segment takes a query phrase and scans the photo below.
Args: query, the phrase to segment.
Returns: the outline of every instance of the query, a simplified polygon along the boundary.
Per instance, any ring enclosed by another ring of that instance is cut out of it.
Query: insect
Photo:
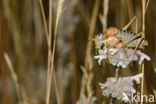
[[[144,59],[149,60],[151,59],[147,56],[147,55],[143,53],[139,50],[137,49],[144,49],[144,48],[147,44],[147,42],[142,35],[143,33],[144,32],[136,33],[127,31],[127,30],[129,23],[121,30],[120,30],[115,27],[110,27],[105,30],[102,34],[96,36],[93,40],[94,42],[95,40],[95,45],[97,52],[98,55],[95,56],[95,59],[98,59],[99,64],[101,64],[101,61],[104,59],[110,63],[114,66],[125,68],[133,61],[138,61],[140,65]]]
[[[120,48],[126,47],[129,48],[135,48],[144,49],[144,47],[148,45],[147,41],[143,39],[145,38],[143,37],[142,36],[143,32],[137,33],[132,32],[128,31],[127,32],[127,28],[132,24],[132,21],[133,23],[135,19],[136,21],[136,17],[135,15],[125,27],[120,30],[115,27],[110,27],[105,30],[102,34],[99,35],[101,36],[96,36],[95,39],[91,39],[94,41],[95,41],[96,47],[96,49],[100,49],[103,46],[109,47]],[[137,21],[136,22],[137,24]]]
[[[103,38],[105,39],[101,42],[107,46],[109,46],[119,48],[123,47],[134,48],[139,44],[138,48],[143,49],[145,45],[146,46],[147,45],[147,41],[145,40],[141,37],[141,32],[140,34],[132,33],[134,32],[129,32],[126,30],[119,30],[115,27],[111,27],[107,29],[103,34],[105,38]]]

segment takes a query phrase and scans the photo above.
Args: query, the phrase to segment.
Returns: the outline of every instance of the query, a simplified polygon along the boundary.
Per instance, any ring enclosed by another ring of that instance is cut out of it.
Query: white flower
[[[98,60],[99,65],[101,65],[102,60],[108,58],[104,55],[98,55],[94,56],[95,59],[99,59]]]
[[[107,59],[107,55],[106,50],[99,49],[98,51],[99,55],[94,56],[95,59],[98,59],[98,61],[99,64],[100,66],[103,59]]]
[[[125,102],[127,102],[130,100],[128,99],[132,97],[131,94],[135,94],[136,92],[136,90],[134,86],[136,84],[140,84],[140,78],[142,78],[142,74],[138,74],[133,76],[127,77],[119,77],[117,81],[114,81],[117,79],[113,77],[108,78],[106,82],[104,83],[99,83],[100,87],[101,87],[103,96],[115,98],[119,100],[121,100]]]
[[[134,76],[126,77],[128,79],[132,79],[130,80],[136,81],[137,84],[140,84],[140,78],[144,77],[143,76],[143,74],[141,73],[139,74],[138,74]]]
[[[126,103],[130,102],[130,100],[127,95],[126,93],[122,93],[123,96],[122,101],[124,101]]]
[[[127,66],[123,61],[119,61],[117,65],[117,67],[119,67],[126,68]]]

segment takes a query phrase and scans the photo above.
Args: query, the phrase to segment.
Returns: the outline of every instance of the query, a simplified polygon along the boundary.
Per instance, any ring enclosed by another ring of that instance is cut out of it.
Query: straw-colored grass
[[[4,57],[7,64],[9,70],[11,74],[12,80],[13,78],[13,83],[14,83],[17,95],[18,101],[19,104],[28,104],[25,91],[24,90],[22,87],[22,85],[21,87],[19,83],[19,79],[17,75],[18,74],[16,74],[11,61],[7,53],[4,53]]]
[[[49,0],[49,31],[48,33],[47,25],[45,17],[45,13],[44,12],[42,0],[39,0],[40,4],[41,10],[44,26],[44,28],[47,40],[48,46],[48,63],[47,78],[47,84],[46,99],[46,104],[49,104],[50,102],[50,95],[51,87],[52,77],[54,81],[54,86],[56,94],[57,98],[56,96],[58,104],[61,104],[62,100],[61,102],[61,97],[58,87],[59,89],[58,84],[55,70],[54,69],[54,59],[55,55],[56,45],[57,30],[60,17],[62,12],[62,8],[64,0],[59,0],[58,2],[58,6],[56,20],[55,26],[54,37],[53,44],[53,48],[51,51],[52,37],[52,32],[53,34],[52,29],[52,7],[53,3],[52,5],[52,0]]]
[[[83,71],[85,75],[83,75],[82,80],[81,90],[80,93],[81,91],[80,97],[83,96],[84,96],[85,92],[85,87],[87,90],[87,95],[89,104],[93,95],[92,84],[93,77],[94,75],[92,71],[93,64],[92,61],[91,49],[92,47],[92,41],[88,41],[87,43],[86,54],[85,60],[84,67],[81,67],[81,68]],[[95,29],[97,19],[98,15],[99,6],[100,4],[100,0],[96,0],[93,8],[92,16],[90,26],[89,28],[88,39],[89,40],[93,38],[93,36]],[[85,74],[85,72],[88,72],[88,74]],[[84,81],[87,80],[87,82]],[[84,71],[85,70],[87,71]]]
[[[56,44],[57,30],[60,17],[62,12],[62,8],[64,0],[58,0],[58,6],[56,19],[55,28],[54,35],[53,46],[52,53],[51,50],[51,40],[52,36],[51,38],[52,34],[52,0],[50,0],[49,11],[49,35],[48,39],[49,37],[48,45],[49,43],[48,48],[49,46],[48,51],[48,69],[47,73],[48,71],[47,76],[48,76],[47,81],[47,92],[46,99],[46,103],[49,104],[49,101],[51,85],[52,77],[54,81],[54,86],[56,94],[56,96],[58,104],[61,104],[62,100],[61,102],[61,96],[59,92],[58,85],[56,77],[56,73],[54,69],[54,60],[55,54]]]
[[[103,14],[100,15],[100,19],[102,24],[103,29],[103,33],[106,29],[107,27],[107,19],[109,8],[109,0],[103,0]]]
[[[145,6],[146,0],[142,0],[142,28],[143,34],[142,35],[145,39],[145,11],[146,7]],[[145,94],[144,93],[144,69],[145,71],[144,66],[144,62],[141,67],[142,71],[141,69],[142,73],[142,77],[141,84],[141,95]],[[140,100],[143,101],[143,99]],[[140,103],[143,104],[143,102]]]

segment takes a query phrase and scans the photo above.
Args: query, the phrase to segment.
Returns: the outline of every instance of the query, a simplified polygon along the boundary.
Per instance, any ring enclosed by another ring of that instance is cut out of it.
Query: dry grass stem
[[[89,29],[88,38],[88,40],[93,38],[94,31],[95,29],[96,23],[98,12],[100,1],[101,0],[96,0],[93,10],[91,21]],[[91,55],[92,41],[88,41],[86,50],[86,54],[85,57],[86,55],[85,60],[85,66],[84,64],[85,68],[87,67],[88,68],[89,66],[89,70],[92,65],[91,62],[92,64],[91,59]]]
[[[52,28],[52,0],[49,0],[49,29],[48,42],[48,64],[47,77],[47,85],[46,98],[46,104],[49,104],[50,101],[49,100],[50,95],[51,83],[50,77],[52,77],[51,70],[51,62],[50,64],[51,58],[51,42]]]
[[[62,97],[59,89],[57,76],[55,70],[53,70],[53,78],[55,91],[58,104],[62,104],[63,102],[62,101]]]
[[[86,80],[86,72],[85,74],[86,70],[86,68],[85,70],[83,66],[81,66],[81,68],[83,72],[81,84],[80,94],[80,98],[84,96],[85,96],[85,92]]]
[[[14,70],[13,66],[9,57],[7,53],[5,53],[4,56],[5,60],[7,64],[12,77],[13,81],[14,82],[17,95],[17,96],[19,103],[20,104],[28,104],[26,98],[27,100],[26,95],[26,94],[23,89],[20,85],[18,79],[18,77]]]
[[[126,2],[125,0],[128,11],[129,18],[132,18],[134,15],[133,7],[132,0],[126,0]]]
[[[145,11],[146,7],[145,6],[146,0],[142,0],[142,30],[143,32],[142,37],[145,38]],[[145,71],[144,66],[144,62],[141,67],[142,75],[143,76],[141,82],[141,95],[145,94],[144,93],[144,69]],[[143,101],[142,97],[141,100],[142,101]],[[143,104],[143,102],[140,103]]]
[[[52,75],[52,73],[55,74],[54,77],[54,85],[55,87],[57,100],[58,104],[61,104],[62,103],[61,96],[59,92],[59,88],[58,90],[59,86],[58,88],[58,83],[56,83],[57,81],[56,77],[56,73],[55,72],[53,68],[54,68],[54,60],[56,45],[57,31],[59,21],[62,11],[63,4],[64,0],[58,0],[58,6],[56,20],[55,29],[54,33],[53,48],[52,52],[51,61],[50,60],[51,64],[51,72],[50,71],[51,75]],[[52,77],[52,76],[50,78],[50,82]]]
[[[138,32],[138,19],[136,18],[135,30],[136,35]]]
[[[55,28],[54,35],[53,46],[52,53],[48,53],[51,55],[48,56],[50,60],[49,66],[50,64],[50,70],[48,72],[49,76],[48,81],[49,85],[48,83],[49,88],[48,86],[49,91],[48,89],[49,94],[47,95],[49,98],[50,94],[51,82],[53,77],[52,77],[55,73],[54,80],[54,85],[56,91],[57,89],[56,94],[56,96],[58,104],[61,104],[62,100],[61,102],[61,96],[59,92],[58,85],[57,85],[58,83],[55,83],[56,82],[57,82],[57,80],[55,76],[56,76],[56,74],[54,70],[54,58],[56,46],[56,39],[57,33],[58,23],[62,12],[62,8],[64,0],[58,0],[58,6],[56,19]],[[49,28],[49,48],[51,48],[51,33],[52,35],[51,30],[52,30],[51,26],[51,22],[52,22],[50,18],[52,18],[52,9],[51,11],[52,7],[52,0],[50,0],[50,14],[49,18],[50,16],[49,21],[50,21]],[[49,104],[48,102],[47,104]]]
[[[149,5],[150,0],[147,0],[145,12],[146,12]]]
[[[91,85],[93,77],[92,68],[93,65],[91,55],[92,41],[88,41],[86,50],[86,54],[84,68],[81,69],[84,69],[85,67],[85,70],[88,70],[88,76],[89,76],[86,83],[85,84],[86,77],[87,76],[83,75],[82,80],[81,90],[80,92],[82,93],[79,95],[83,96],[81,95],[85,94],[85,92],[81,92],[84,91],[86,90],[84,90],[85,86],[87,88],[87,92],[88,102],[90,102],[93,94],[92,87]],[[95,3],[94,8],[93,6],[93,11],[90,25],[89,30],[88,36],[88,40],[93,38],[93,36],[96,24],[97,17],[100,3],[100,0],[96,0]]]
[[[79,12],[80,12],[80,14],[82,17],[86,26],[87,26],[87,30],[88,29],[90,22],[90,17],[88,11],[87,11],[85,6],[83,2],[79,0],[78,4],[77,4]]]
[[[109,0],[103,0],[103,13],[104,14],[100,15],[100,19],[103,27],[103,33],[107,27],[107,17],[109,9]]]
[[[8,66],[10,72],[15,85],[17,96],[17,97],[20,103],[21,101],[22,103],[21,98],[20,88],[19,85],[18,78],[14,70],[13,66],[9,57],[7,53],[5,53],[4,56],[6,62]]]
[[[154,70],[155,74],[156,72],[156,68],[154,64],[155,63],[152,63]]]
[[[42,0],[39,0],[41,11],[42,16],[43,20],[44,28],[47,41],[48,43],[48,29],[46,20],[45,15],[43,4]]]
[[[155,97],[156,95],[156,90],[153,88],[152,87]]]

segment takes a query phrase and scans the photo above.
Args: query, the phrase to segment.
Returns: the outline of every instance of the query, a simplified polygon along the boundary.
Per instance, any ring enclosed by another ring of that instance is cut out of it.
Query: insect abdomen
[[[129,32],[128,31],[123,31],[123,30],[122,31],[118,31],[118,33],[116,35],[117,38],[121,39],[121,40],[123,40],[125,43],[131,40],[135,37],[136,34],[135,33]],[[140,37],[134,40],[128,44],[127,44],[127,47],[136,47],[140,43],[140,45],[139,48],[143,48],[144,46],[147,45],[147,42],[144,40],[141,42],[142,38]],[[141,42],[141,43],[140,42]]]

